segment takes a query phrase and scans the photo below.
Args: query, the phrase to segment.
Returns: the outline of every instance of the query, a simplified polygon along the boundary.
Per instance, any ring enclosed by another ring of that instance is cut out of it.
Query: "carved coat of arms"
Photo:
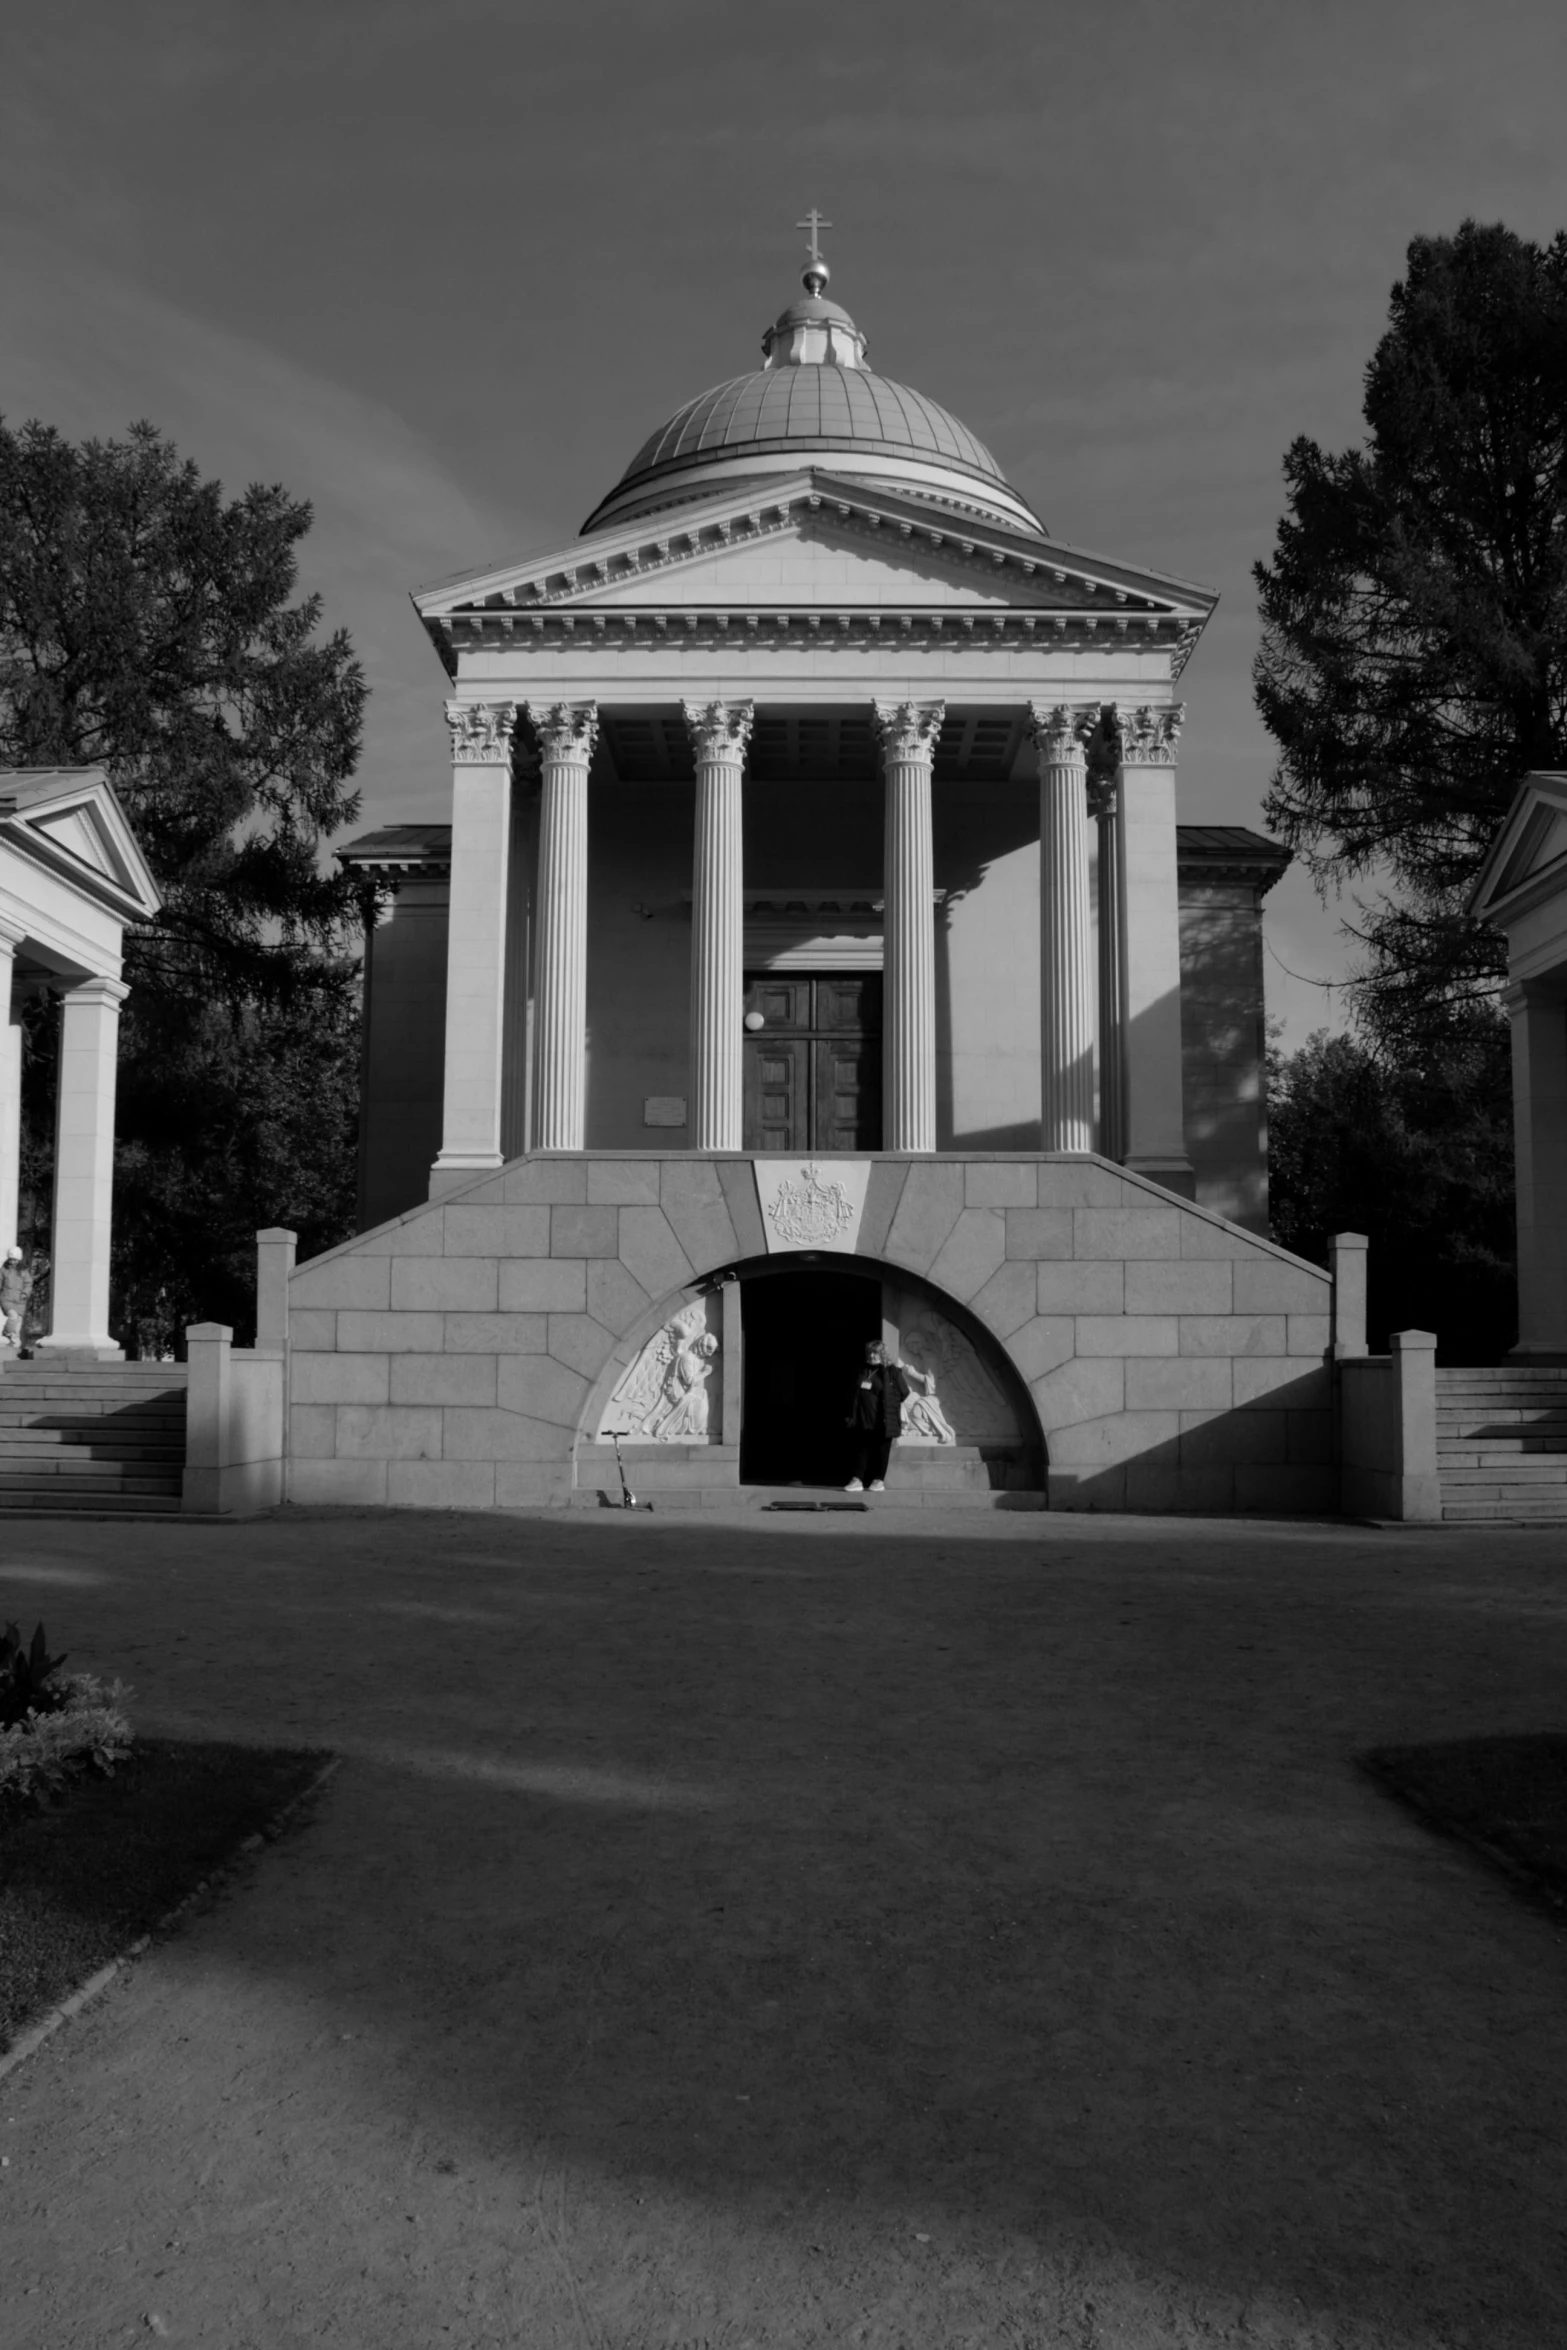
[[[856,1210],[841,1181],[825,1181],[817,1164],[808,1162],[802,1166],[798,1179],[783,1181],[766,1209],[777,1238],[794,1248],[829,1247],[854,1223]]]

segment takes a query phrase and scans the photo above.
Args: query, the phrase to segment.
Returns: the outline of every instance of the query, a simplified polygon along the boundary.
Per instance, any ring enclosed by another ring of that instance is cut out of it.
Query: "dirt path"
[[[1367,1743],[1561,1726],[1567,1662],[1567,1539],[1102,1520],[709,1529],[645,1522],[363,1516],[232,1528],[7,1528],[0,1613],[43,1618],[80,1664],[129,1677],[145,1729],[332,1743],[349,1757],[317,1820],[0,2090],[0,2338],[17,2350],[105,2350],[161,2338],[217,2350],[508,2344],[527,2350],[1158,2350],[1232,2343],[1253,2350],[1538,2350],[1567,2336],[1567,1932],[1357,1780],[1347,1758]]]

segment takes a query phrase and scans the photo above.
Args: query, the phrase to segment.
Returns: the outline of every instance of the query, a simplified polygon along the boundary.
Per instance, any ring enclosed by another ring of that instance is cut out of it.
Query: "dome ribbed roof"
[[[926,396],[865,369],[813,364],[764,370],[729,379],[688,402],[646,440],[622,475],[618,490],[672,466],[687,467],[740,450],[845,449],[867,458],[929,456],[999,483],[1004,479],[992,454],[966,427]]]

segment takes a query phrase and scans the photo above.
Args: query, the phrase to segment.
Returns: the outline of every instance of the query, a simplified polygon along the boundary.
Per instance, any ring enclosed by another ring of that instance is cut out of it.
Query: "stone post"
[[[1094,1146],[1094,972],[1090,894],[1085,737],[1099,721],[1099,707],[1031,706],[1032,729],[1038,757],[1040,796],[1041,1096],[1043,1149],[1048,1152],[1090,1153]]]
[[[21,1108],[21,1028],[13,1017],[12,1000],[15,948],[20,942],[21,933],[0,927],[0,1256],[18,1239]]]
[[[1439,1521],[1442,1514],[1437,1462],[1435,1379],[1436,1334],[1413,1330],[1392,1335],[1394,1472],[1398,1481],[1398,1518],[1414,1521]]]
[[[1122,753],[1116,794],[1119,849],[1121,991],[1125,1064],[1125,1164],[1185,1197],[1194,1197],[1195,1177],[1185,1146],[1182,1074],[1181,980],[1176,825],[1175,755],[1185,708],[1122,705],[1113,710]]]
[[[1124,1016],[1121,991],[1122,970],[1121,921],[1122,884],[1116,784],[1107,778],[1090,786],[1089,805],[1096,827],[1098,890],[1097,976],[1098,980],[1099,1095],[1098,1151],[1105,1157],[1119,1161],[1125,1153],[1125,1091]]]
[[[1567,1009],[1557,987],[1515,983],[1503,998],[1510,1016],[1515,1133],[1518,1331],[1515,1355],[1567,1355]]]
[[[511,750],[516,704],[451,701],[445,705],[453,758],[453,809],[447,971],[442,1146],[431,1175],[430,1194],[436,1198],[502,1163],[501,1132],[504,1035],[504,985],[511,808]]]
[[[113,1342],[108,1325],[118,1027],[120,1007],[129,989],[118,979],[95,976],[67,990],[62,1005],[56,1120],[56,1153],[50,1284],[52,1329],[39,1343],[39,1354],[119,1361],[124,1351]]]
[[[286,1353],[288,1342],[288,1283],[295,1266],[297,1235],[287,1228],[266,1228],[256,1233],[257,1251],[256,1320],[255,1350],[259,1353]]]
[[[684,713],[692,741],[696,770],[690,1011],[691,1145],[697,1151],[740,1151],[743,1138],[743,788],[745,761],[754,715],[751,703],[685,703]]]
[[[1365,1357],[1368,1351],[1366,1338],[1368,1241],[1365,1235],[1345,1232],[1332,1236],[1329,1245],[1332,1286],[1332,1354],[1335,1361]]]
[[[187,1513],[215,1514],[223,1507],[223,1473],[228,1461],[232,1395],[232,1327],[215,1323],[187,1326],[186,1448],[181,1507]]]
[[[531,1148],[541,1151],[581,1151],[585,1140],[588,777],[599,725],[595,703],[529,704],[529,715],[538,736],[541,762],[540,824]]]
[[[942,701],[875,704],[884,778],[884,873],[883,1148],[895,1152],[932,1152],[936,1149],[934,883],[931,785],[934,752],[944,715]]]

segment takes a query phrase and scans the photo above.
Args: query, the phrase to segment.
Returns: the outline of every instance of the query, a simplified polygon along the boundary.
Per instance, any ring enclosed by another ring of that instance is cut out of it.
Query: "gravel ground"
[[[0,1613],[44,1621],[80,1667],[127,1678],[145,1731],[336,1747],[348,1760],[309,1825],[259,1856],[237,1887],[0,2086],[0,2336],[16,2350],[103,2350],[158,2338],[220,2350],[508,2344],[531,2350],[1155,2350],[1231,2343],[1255,2350],[1539,2350],[1567,2335],[1567,1929],[1359,1777],[1350,1758],[1365,1746],[1560,1728],[1567,1649],[1567,1537],[1546,1531],[1376,1533],[1332,1526],[1024,1518],[761,1522],[741,1530],[618,1518],[304,1514],[234,1528],[11,1523],[0,1538]]]

